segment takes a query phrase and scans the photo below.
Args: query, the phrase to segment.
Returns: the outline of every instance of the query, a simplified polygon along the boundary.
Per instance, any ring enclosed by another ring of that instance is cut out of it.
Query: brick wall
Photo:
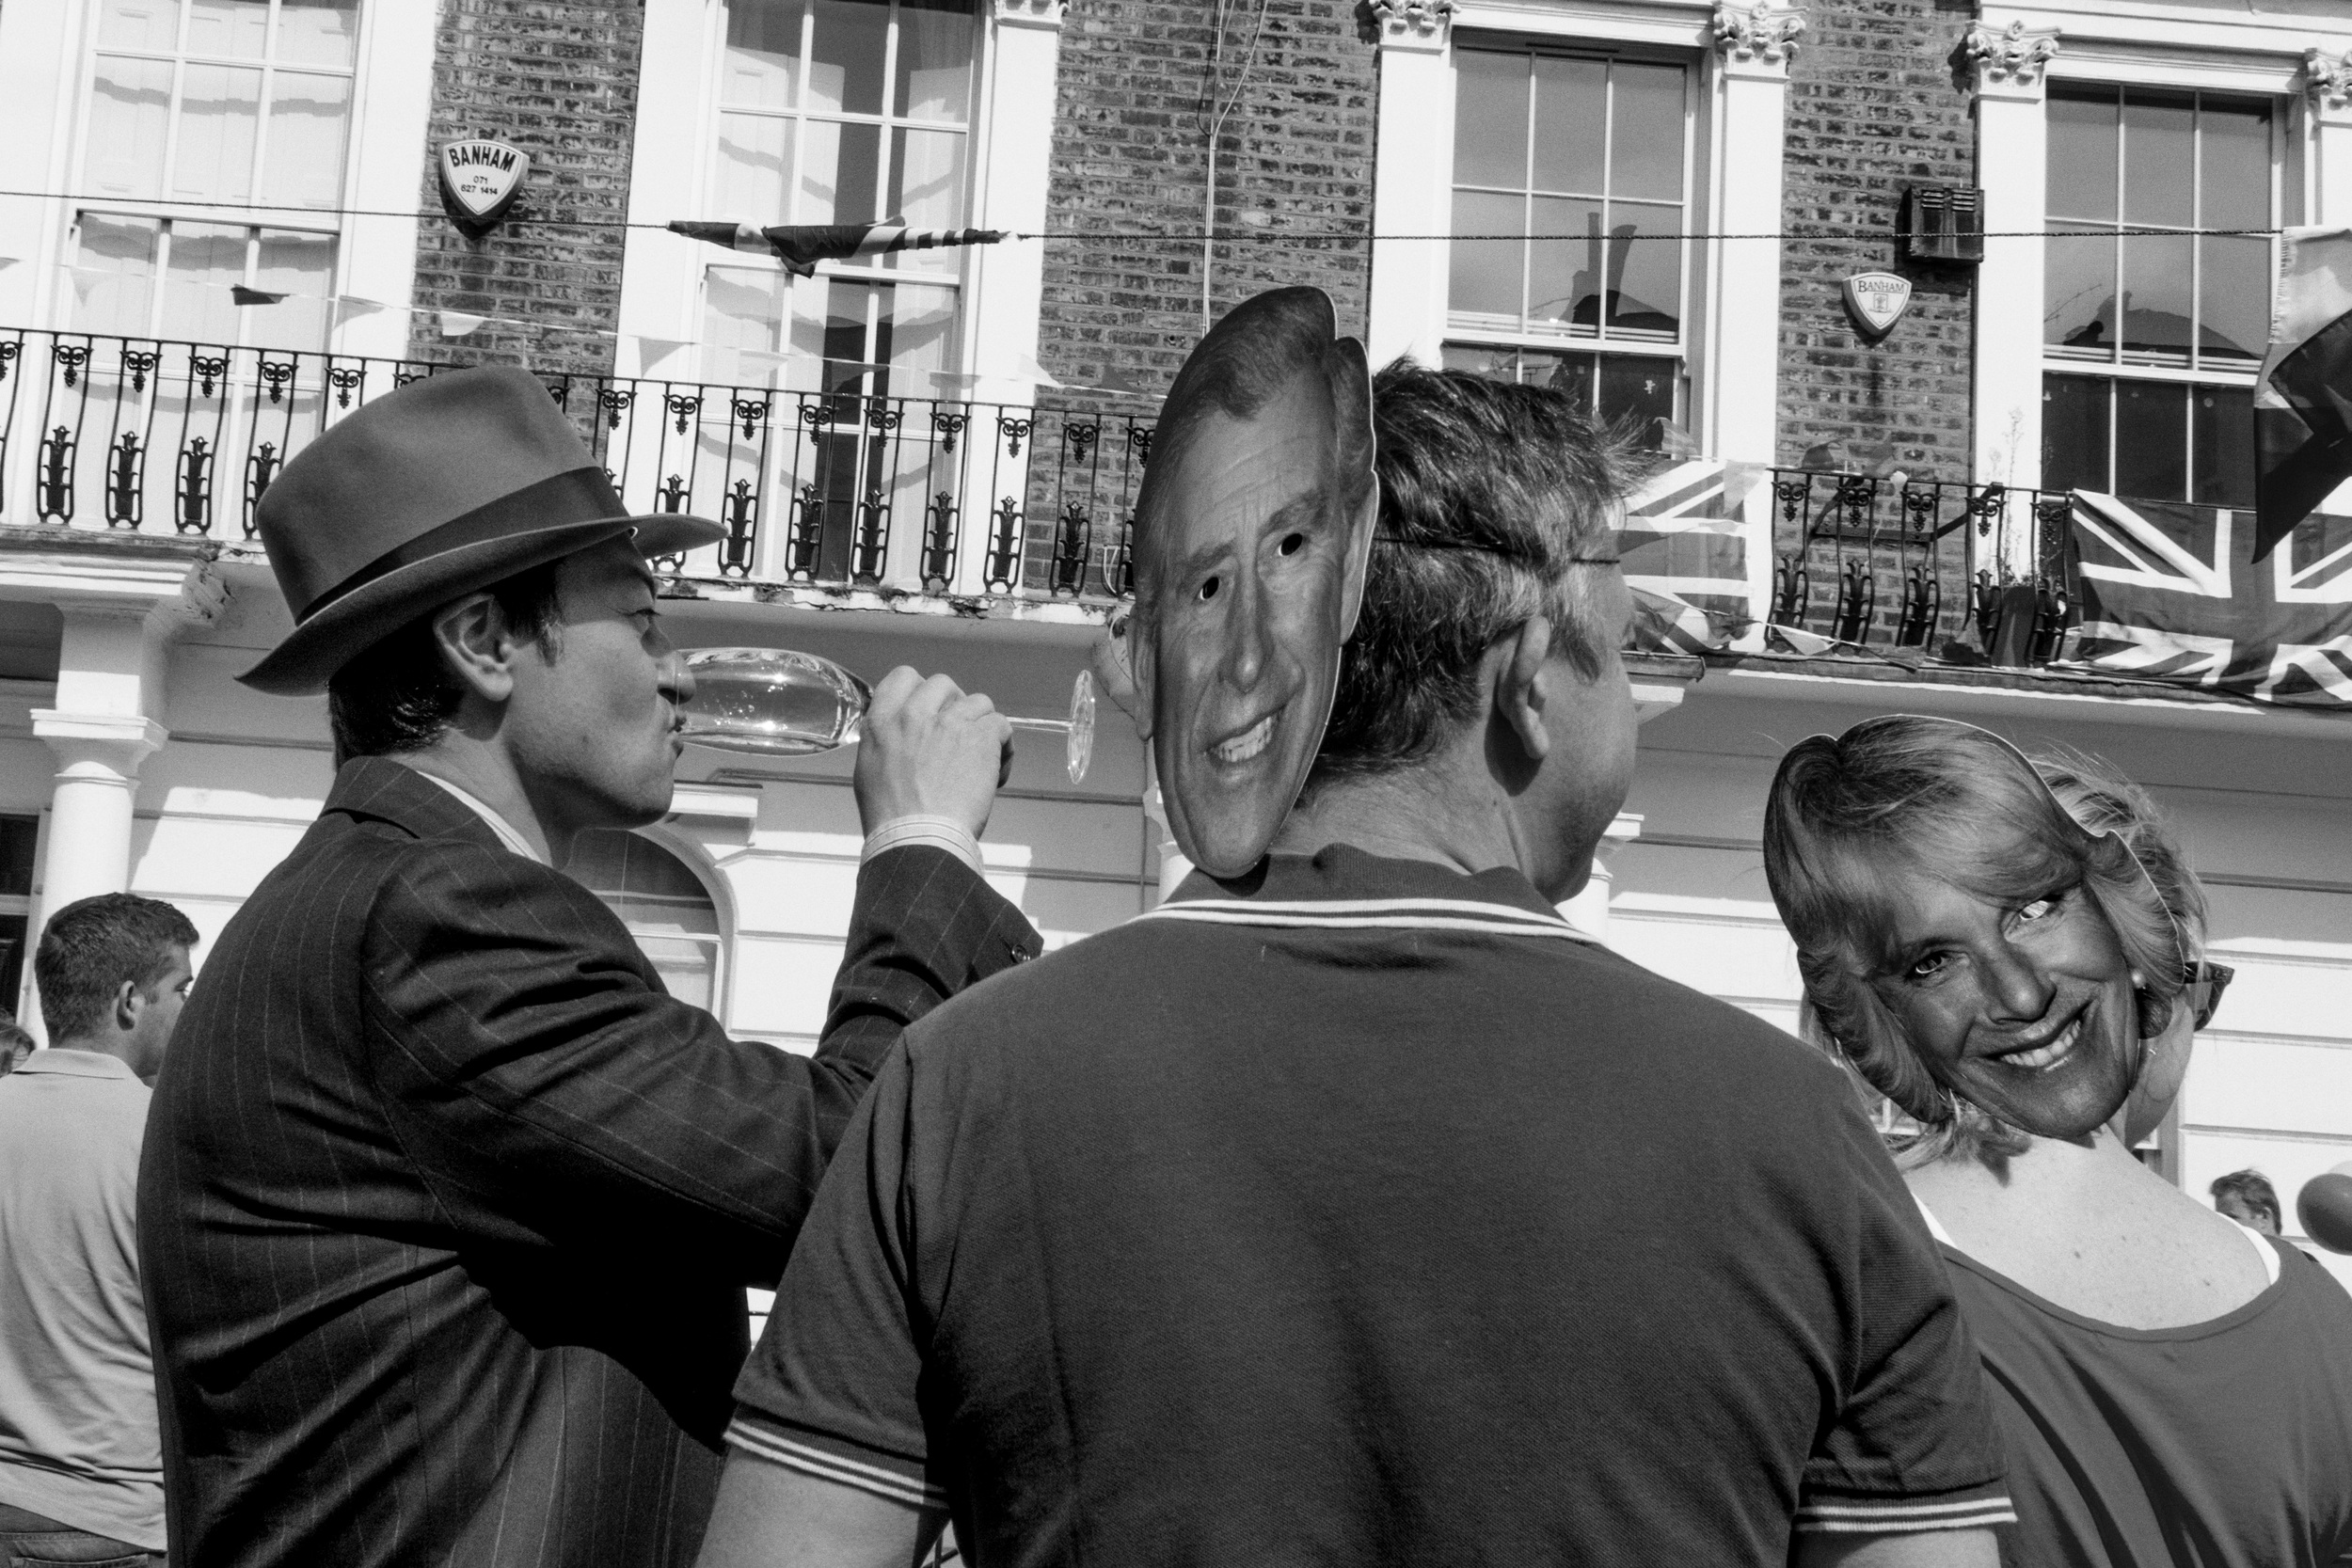
[[[1793,63],[1788,121],[1784,215],[1790,230],[1836,231],[1841,238],[1790,241],[1783,248],[1779,455],[1792,465],[1813,445],[1839,440],[1849,466],[1866,467],[1883,458],[1919,478],[1967,479],[1970,445],[1971,268],[1903,262],[1895,235],[1906,183],[1976,184],[1970,100],[1954,86],[1951,54],[1973,15],[1968,0],[1836,0],[1808,8],[1808,26]],[[1853,327],[1841,301],[1842,278],[1867,269],[1899,273],[1915,286],[1909,313],[1875,346]]]
[[[448,221],[428,219],[420,237],[411,352],[416,357],[448,363],[516,363],[548,372],[610,372],[615,344],[609,335],[617,317],[643,19],[639,0],[441,0],[429,139],[422,179],[423,208],[440,207],[435,152],[443,141],[482,135],[519,146],[533,159],[525,192],[503,223],[475,240]],[[485,323],[463,339],[443,339],[434,311],[443,308],[532,324]]]
[[[1361,332],[1367,306],[1369,247],[1359,241],[1283,243],[1284,233],[1370,230],[1377,54],[1359,34],[1355,0],[1265,0],[1256,55],[1218,139],[1216,233],[1253,236],[1215,245],[1211,283],[1215,311],[1268,287],[1311,282],[1333,294],[1343,331]],[[1073,0],[1062,34],[1049,210],[1057,231],[1202,233],[1207,170],[1204,105],[1217,8],[1201,0]],[[1073,385],[1123,385],[1157,399],[1201,332],[1201,243],[1119,245],[1078,238],[1047,241],[1040,359],[1056,377]],[[1260,13],[1248,0],[1234,0],[1223,29],[1220,77],[1230,97]]]

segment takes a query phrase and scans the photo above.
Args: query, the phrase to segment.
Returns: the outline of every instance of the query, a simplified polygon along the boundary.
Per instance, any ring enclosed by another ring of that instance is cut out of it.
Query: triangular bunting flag
[[[902,219],[894,217],[875,224],[767,226],[712,221],[672,221],[667,227],[673,232],[740,251],[771,254],[796,276],[812,277],[818,261],[869,259],[892,252],[942,246],[998,243],[1008,237],[1006,231],[976,230],[909,230]]]
[[[2258,503],[2251,561],[2258,563],[2352,476],[2352,228],[2286,230],[2269,346],[2255,392],[2255,433],[2259,450]]]

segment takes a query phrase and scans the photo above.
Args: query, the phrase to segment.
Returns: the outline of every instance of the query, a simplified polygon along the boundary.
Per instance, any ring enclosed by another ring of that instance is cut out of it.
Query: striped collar
[[[1499,868],[1470,876],[1429,863],[1385,859],[1339,844],[1309,857],[1272,855],[1248,877],[1226,884],[1197,874],[1188,878],[1168,901],[1137,919],[1263,927],[1307,927],[1338,930],[1407,930],[1479,932],[1593,942],[1594,939],[1567,924],[1516,870]]]

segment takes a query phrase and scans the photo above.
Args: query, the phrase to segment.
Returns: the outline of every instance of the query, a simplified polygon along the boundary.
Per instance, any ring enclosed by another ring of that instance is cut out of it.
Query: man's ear
[[[1368,561],[1376,528],[1381,492],[1376,472],[1372,478],[1365,496],[1349,519],[1343,592],[1340,640],[1343,643],[1352,639],[1359,618],[1368,573]]]
[[[119,1031],[128,1033],[135,1029],[147,1001],[135,982],[127,980],[119,984],[114,1001],[114,1021]]]
[[[1156,673],[1155,647],[1152,626],[1140,610],[1129,617],[1126,624],[1124,669],[1129,678],[1132,706],[1128,707],[1140,739],[1148,743],[1152,736]]]
[[[1117,619],[1089,653],[1089,673],[1101,695],[1135,721],[1138,715],[1137,689],[1130,662],[1131,653],[1129,632],[1134,621],[1132,615]]]
[[[1543,713],[1548,696],[1546,664],[1550,650],[1551,631],[1548,618],[1537,614],[1498,643],[1490,653],[1492,698],[1496,714],[1509,727],[1531,761],[1541,761],[1550,750],[1551,738]]]
[[[433,640],[445,664],[470,691],[491,703],[503,704],[512,696],[515,685],[513,668],[516,641],[508,629],[502,610],[494,595],[486,592],[469,594],[442,608],[432,616]]]

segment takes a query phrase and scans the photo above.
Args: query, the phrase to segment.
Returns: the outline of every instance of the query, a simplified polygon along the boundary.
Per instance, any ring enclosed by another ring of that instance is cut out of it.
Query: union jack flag
[[[1760,593],[1769,593],[1769,574],[1761,588],[1750,577],[1750,561],[1770,561],[1769,548],[1750,549],[1748,503],[1767,475],[1760,466],[1694,458],[1667,467],[1643,483],[1628,499],[1618,543],[1624,574],[1636,602],[1634,647],[1692,654],[1724,648],[1762,624]]]
[[[2072,543],[2080,562],[2081,626],[2073,662],[2093,669],[2203,687],[2273,703],[2352,708],[2352,517],[2316,512],[2258,564],[2254,511],[2120,499],[2112,496],[2076,491],[2072,507]]]

